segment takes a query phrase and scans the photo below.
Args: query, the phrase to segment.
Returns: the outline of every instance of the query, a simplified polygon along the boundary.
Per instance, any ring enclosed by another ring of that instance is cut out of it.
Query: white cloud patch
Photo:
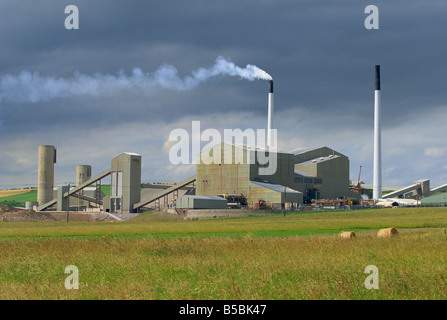
[[[429,157],[437,158],[445,156],[447,153],[447,147],[428,147],[424,149],[424,155],[428,156]]]

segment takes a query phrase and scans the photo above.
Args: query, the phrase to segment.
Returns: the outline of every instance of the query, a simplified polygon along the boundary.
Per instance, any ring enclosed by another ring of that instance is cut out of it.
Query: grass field
[[[282,299],[447,299],[447,234],[447,208],[401,208],[344,212],[305,213],[274,216],[186,221],[150,213],[129,221],[109,223],[0,223],[0,299]],[[70,264],[79,268],[79,290],[68,290],[64,288],[65,268]],[[376,265],[379,271],[379,290],[367,290],[363,284],[367,276],[364,272],[367,265]],[[401,235],[391,239],[376,239],[376,229],[397,226]],[[335,235],[342,230],[356,230],[356,240],[341,240]]]
[[[25,203],[28,201],[37,202],[37,189],[20,189],[16,190],[0,190],[0,203],[3,203],[7,205],[11,208],[16,207],[25,207]],[[106,196],[110,194],[110,185],[104,185],[100,187]]]
[[[25,189],[23,190],[14,190],[0,191],[0,203],[4,203],[10,207],[10,208],[15,207],[24,207],[26,202],[29,201],[36,202],[37,200],[37,190],[33,190]],[[12,191],[17,191],[15,192],[10,192]],[[6,191],[11,191],[9,192]]]
[[[13,189],[9,190],[0,190],[0,198],[12,196],[19,195],[24,193],[28,193],[28,192],[36,190],[37,189]]]

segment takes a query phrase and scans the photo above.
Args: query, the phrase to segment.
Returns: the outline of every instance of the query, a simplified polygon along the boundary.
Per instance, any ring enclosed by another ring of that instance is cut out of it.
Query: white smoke
[[[193,73],[193,78],[195,81],[202,82],[206,81],[208,78],[213,77],[220,75],[238,76],[244,79],[252,81],[257,79],[268,80],[272,80],[272,77],[268,73],[261,69],[253,65],[248,64],[245,68],[238,67],[233,63],[226,60],[222,57],[218,57],[215,62],[214,66],[208,69],[202,68],[194,72]]]
[[[92,75],[81,74],[77,72],[70,78],[43,77],[37,72],[22,71],[18,76],[8,75],[3,76],[0,81],[0,102],[28,102],[35,103],[49,100],[60,97],[79,96],[103,96],[112,94],[122,90],[137,88],[148,91],[158,88],[162,88],[180,91],[191,90],[211,78],[219,76],[233,76],[252,81],[257,79],[268,80],[273,79],[267,72],[253,65],[248,64],[244,69],[240,67],[222,57],[218,57],[211,68],[201,68],[192,72],[190,76],[180,77],[176,68],[170,65],[162,65],[154,73],[145,73],[139,68],[133,69],[131,74],[127,75],[122,71],[115,75],[96,73]]]

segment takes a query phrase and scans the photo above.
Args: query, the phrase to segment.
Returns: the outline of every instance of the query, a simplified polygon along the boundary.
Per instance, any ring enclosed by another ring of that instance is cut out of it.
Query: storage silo
[[[52,200],[53,200],[54,173],[54,165],[56,162],[56,147],[49,145],[40,145],[38,151],[38,191],[37,198],[39,205],[42,205]]]
[[[91,166],[89,165],[77,165],[76,168],[76,186],[79,186],[90,179],[91,179]]]
[[[91,179],[91,174],[92,170],[90,165],[77,165],[76,168],[76,186],[78,187],[87,181]],[[78,209],[79,210],[84,207],[84,200],[80,197],[77,201]],[[80,193],[81,196],[84,196],[84,190],[81,190]]]

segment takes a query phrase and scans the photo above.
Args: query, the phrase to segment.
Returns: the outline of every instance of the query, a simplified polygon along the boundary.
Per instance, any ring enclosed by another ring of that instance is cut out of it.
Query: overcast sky
[[[136,85],[134,81],[121,88],[123,79],[136,79],[139,74],[152,78],[157,72],[176,69],[177,80],[191,77],[196,69],[212,67],[219,56],[243,68],[248,64],[255,65],[269,73],[275,80],[275,125],[278,129],[279,147],[285,151],[303,147],[328,146],[348,156],[350,160],[351,180],[356,181],[362,165],[362,181],[372,185],[374,86],[374,66],[380,63],[382,76],[383,162],[383,185],[405,186],[419,179],[430,179],[433,187],[447,182],[447,40],[447,2],[440,0],[410,2],[402,0],[385,1],[335,0],[318,1],[274,0],[187,0],[182,1],[164,0],[93,0],[77,1],[41,0],[34,2],[22,0],[0,0],[0,188],[37,184],[37,152],[39,144],[54,145],[58,148],[58,162],[55,168],[55,183],[60,184],[75,181],[75,169],[77,164],[91,164],[94,175],[109,168],[111,158],[124,151],[142,154],[142,182],[180,181],[196,173],[193,166],[173,166],[169,160],[168,134],[177,127],[191,131],[191,120],[201,121],[202,129],[265,129],[267,120],[267,80],[252,81],[230,76],[215,76],[188,89],[169,88],[149,83]],[[379,10],[379,30],[367,30],[364,25],[366,5],[375,4]],[[64,25],[66,5],[76,5],[79,10],[79,30],[67,30]],[[119,83],[118,87],[109,84],[115,81]],[[76,86],[66,90],[74,81]]]

